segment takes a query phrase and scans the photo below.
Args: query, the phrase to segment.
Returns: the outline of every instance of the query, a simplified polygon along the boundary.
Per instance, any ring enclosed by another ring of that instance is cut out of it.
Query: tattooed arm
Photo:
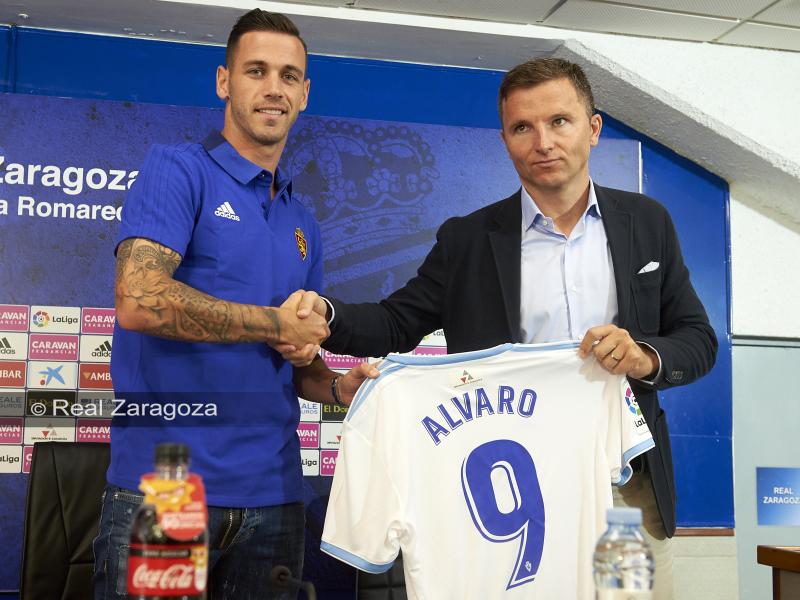
[[[164,338],[193,342],[237,343],[248,342],[266,342],[271,345],[278,344],[319,344],[330,333],[322,316],[315,319],[298,319],[294,311],[286,308],[259,306],[225,301],[211,296],[178,281],[172,277],[182,258],[178,253],[165,246],[144,238],[130,238],[121,242],[117,250],[115,290],[115,303],[118,321],[121,327]]]

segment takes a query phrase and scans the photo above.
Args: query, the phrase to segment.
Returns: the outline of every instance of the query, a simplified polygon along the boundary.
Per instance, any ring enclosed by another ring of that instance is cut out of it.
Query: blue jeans
[[[270,579],[271,570],[276,565],[283,565],[289,568],[293,577],[301,578],[304,550],[305,509],[302,502],[283,505],[245,509],[209,507],[209,573],[208,600],[289,600],[297,597],[295,590],[273,589]],[[129,533],[135,512],[143,500],[142,494],[107,484],[103,497],[99,533],[93,544],[95,560],[94,586],[95,600],[127,600],[127,568]]]

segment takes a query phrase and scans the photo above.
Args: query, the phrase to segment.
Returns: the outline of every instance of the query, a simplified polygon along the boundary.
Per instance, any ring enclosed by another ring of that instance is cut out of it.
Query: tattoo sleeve
[[[181,261],[180,254],[167,247],[146,239],[132,238],[122,241],[117,250],[115,288],[117,310],[126,312],[137,325],[136,329],[148,334],[175,340],[226,343],[275,341],[280,339],[280,322],[275,308],[229,302],[210,296],[172,278]]]

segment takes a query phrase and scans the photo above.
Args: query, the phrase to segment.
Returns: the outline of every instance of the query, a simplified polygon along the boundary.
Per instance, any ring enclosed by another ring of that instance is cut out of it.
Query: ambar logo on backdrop
[[[0,387],[7,388],[18,388],[25,387],[26,381],[26,375],[27,363],[23,361],[0,361]]]
[[[112,382],[109,368],[109,364],[101,364],[81,363],[80,368],[79,387],[82,389],[112,389]]]
[[[80,329],[80,318],[81,320],[80,308],[76,307],[41,306],[31,305],[30,331],[40,333],[70,333],[77,334]]]
[[[29,327],[29,307],[26,305],[18,305],[0,304],[0,331],[27,331]]]
[[[76,361],[78,357],[79,339],[77,335],[69,335],[39,334],[33,333],[30,335],[29,352],[29,359],[34,360],[65,361]]]

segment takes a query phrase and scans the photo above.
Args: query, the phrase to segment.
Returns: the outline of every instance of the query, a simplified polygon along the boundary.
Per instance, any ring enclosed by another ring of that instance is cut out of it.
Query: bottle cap
[[[639,526],[642,522],[642,513],[640,508],[612,508],[607,510],[607,521],[609,524],[613,523]]]
[[[189,459],[189,447],[184,444],[167,443],[157,444],[155,451],[155,463],[188,463]]]

